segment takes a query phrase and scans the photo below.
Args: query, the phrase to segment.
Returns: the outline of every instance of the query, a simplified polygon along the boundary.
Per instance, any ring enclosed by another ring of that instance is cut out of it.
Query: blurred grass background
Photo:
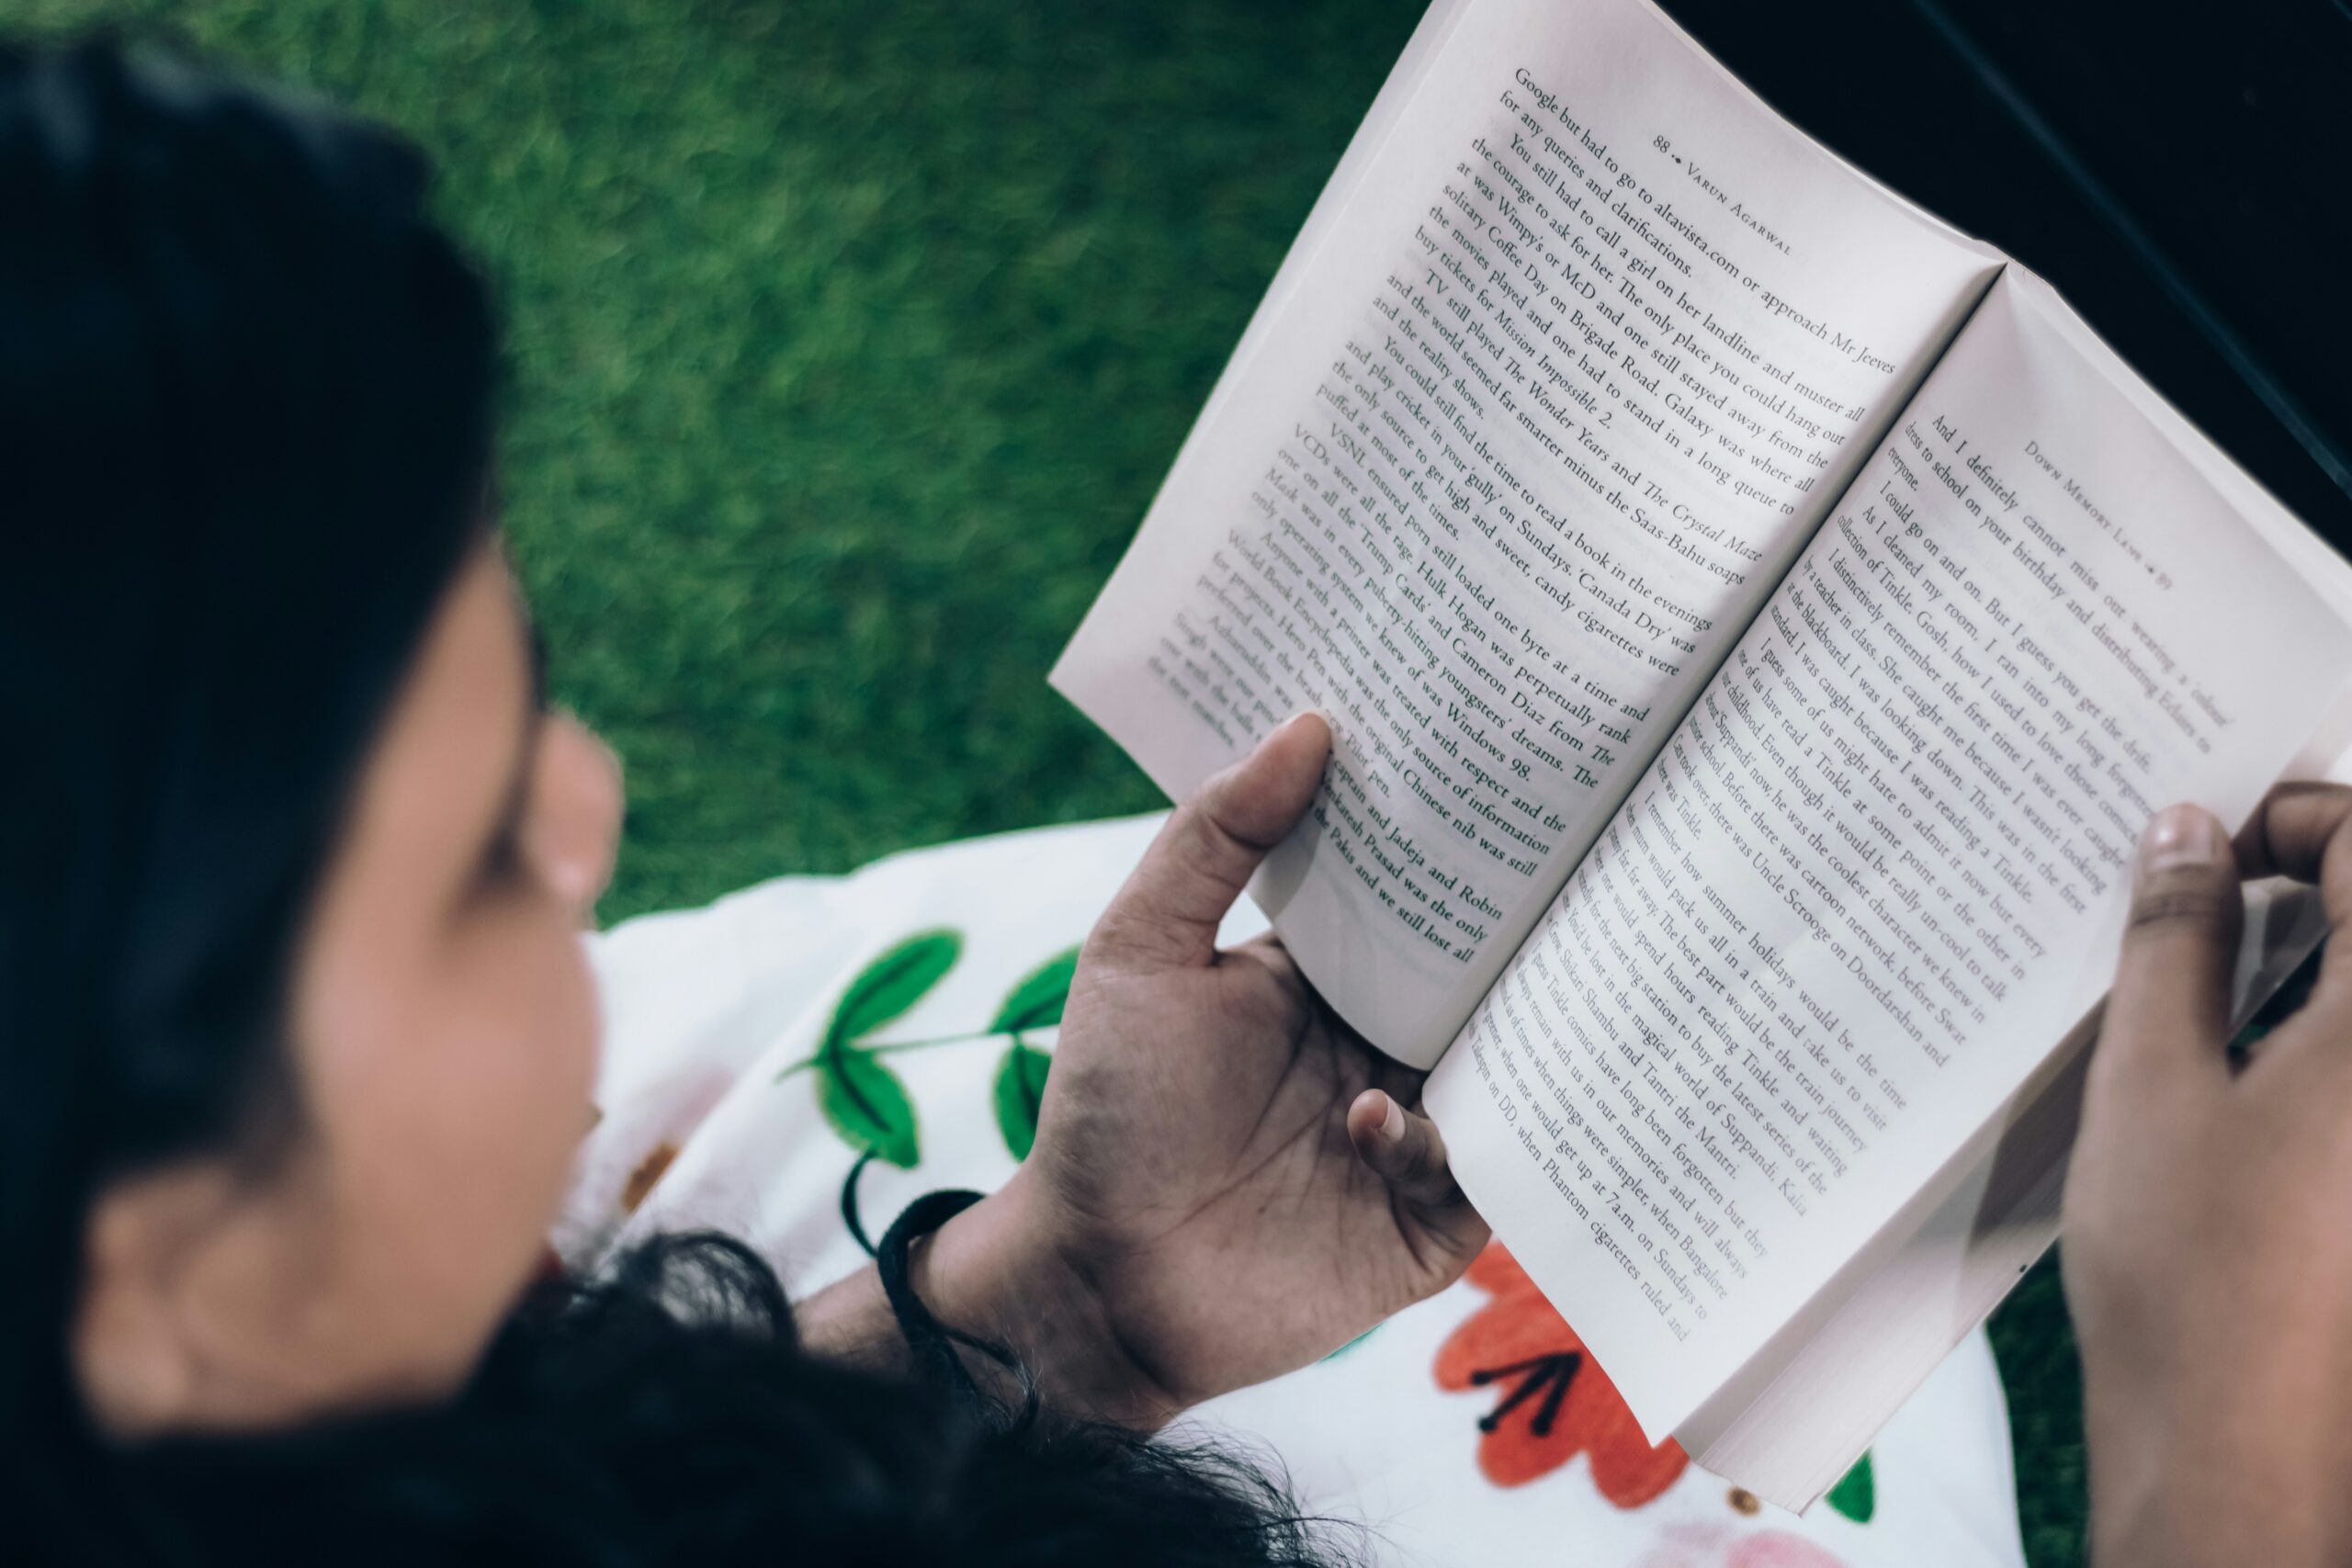
[[[0,0],[0,21],[42,30],[118,23],[330,95],[404,129],[441,164],[440,209],[499,282],[514,374],[501,488],[516,557],[551,646],[556,693],[613,740],[630,773],[628,834],[606,918],[697,902],[773,874],[844,870],[888,851],[982,832],[1138,810],[1159,803],[1152,786],[1043,684],[1046,670],[1112,567],[1298,223],[1419,13],[1414,0],[1202,0],[1028,6],[844,0]],[[2079,1382],[2053,1271],[2045,1264],[1994,1325],[2010,1393],[2028,1544],[2037,1568],[2083,1562]]]

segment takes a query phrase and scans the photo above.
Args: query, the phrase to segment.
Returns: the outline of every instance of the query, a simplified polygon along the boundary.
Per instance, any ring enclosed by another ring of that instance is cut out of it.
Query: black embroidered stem
[[[870,1149],[860,1155],[850,1168],[842,1190],[840,1201],[841,1215],[849,1233],[868,1258],[876,1257],[876,1248],[862,1223],[857,1198],[857,1184],[862,1173],[877,1156]]]
[[[1548,1435],[1583,1360],[1581,1351],[1546,1354],[1510,1365],[1472,1372],[1474,1385],[1495,1381],[1523,1371],[1526,1375],[1478,1425],[1481,1432],[1495,1432],[1510,1413],[1540,1393],[1544,1396],[1532,1420],[1531,1429],[1536,1437]]]
[[[1549,1434],[1583,1360],[1580,1353],[1571,1352],[1555,1374],[1555,1382],[1530,1425],[1532,1432],[1540,1438]]]

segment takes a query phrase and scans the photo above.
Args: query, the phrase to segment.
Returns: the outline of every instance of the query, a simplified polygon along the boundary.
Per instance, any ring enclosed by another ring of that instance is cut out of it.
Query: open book
[[[1643,0],[1436,0],[1313,211],[1113,580],[1055,671],[1054,682],[1178,795],[1306,705],[1332,719],[1337,750],[1309,818],[1272,855],[1251,891],[1329,1005],[1379,1048],[1419,1066],[1462,1186],[1608,1371],[1648,1434],[1783,1505],[1815,1498],[2052,1239],[2082,1053],[2116,956],[2137,833],[2154,809],[2191,799],[2239,823],[2275,779],[2340,751],[2352,649],[2352,573],[2147,389],[2032,274],[1888,194],[1779,119]],[[2284,902],[2251,919],[2250,971],[2311,945],[2309,907]]]

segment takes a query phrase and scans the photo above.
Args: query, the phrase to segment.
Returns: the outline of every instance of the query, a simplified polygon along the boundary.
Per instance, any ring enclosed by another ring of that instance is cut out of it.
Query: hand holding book
[[[1055,681],[1179,796],[1301,705],[1331,717],[1336,752],[1306,823],[1273,851],[1250,887],[1307,977],[1366,1039],[1419,1067],[1461,1184],[1608,1371],[1646,1430],[1773,1500],[1801,1505],[1843,1472],[1883,1420],[2053,1236],[2081,1051],[2124,920],[2131,845],[2157,807],[2184,798],[2241,821],[2275,779],[2332,761],[2352,670],[2352,574],[2150,391],[2036,277],[1871,185],[1780,121],[1640,0],[1438,0],[1318,204],[1112,582],[1057,668]],[[2310,930],[2262,921],[2256,943],[2284,953]]]
[[[2352,1279],[2352,1238],[2341,1224],[2352,1116],[2352,946],[2331,947],[2315,993],[2239,1071],[2229,1058],[2231,979],[2243,915],[2239,876],[2285,875],[2320,886],[2338,937],[2352,916],[2352,793],[2336,786],[2288,786],[2267,799],[2233,848],[2216,820],[2190,807],[2159,816],[2141,851],[2139,886],[2091,1073],[2066,1198],[2065,1282],[2083,1351],[2097,1535],[2103,1563],[2341,1562],[2352,1550],[2352,1514],[2340,1480],[2352,1461],[2352,1340],[2342,1308]]]
[[[950,1220],[913,1255],[916,1292],[949,1327],[1009,1348],[1057,1413],[1152,1428],[1193,1404],[1313,1362],[1454,1280],[1487,1241],[1487,1227],[1451,1179],[1440,1134],[1418,1110],[1421,1075],[1374,1052],[1318,1002],[1277,940],[1267,935],[1220,952],[1216,929],[1267,850],[1295,826],[1325,770],[1329,730],[1310,713],[1277,729],[1246,759],[1213,778],[1172,816],[1089,936],[1071,985],[1034,1146],[1011,1181]],[[889,1361],[907,1353],[876,1274],[867,1271],[819,1296],[803,1309],[802,1331],[831,1352]],[[963,1358],[976,1377],[1003,1377],[1003,1370],[978,1352]]]

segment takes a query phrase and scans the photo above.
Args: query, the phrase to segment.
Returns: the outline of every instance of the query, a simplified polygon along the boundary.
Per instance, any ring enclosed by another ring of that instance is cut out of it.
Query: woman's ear
[[[186,1175],[163,1174],[116,1183],[93,1203],[88,1227],[82,1293],[74,1319],[71,1358],[84,1399],[97,1427],[120,1438],[148,1436],[183,1423],[193,1403],[197,1355],[172,1288],[175,1220],[187,1207]]]

